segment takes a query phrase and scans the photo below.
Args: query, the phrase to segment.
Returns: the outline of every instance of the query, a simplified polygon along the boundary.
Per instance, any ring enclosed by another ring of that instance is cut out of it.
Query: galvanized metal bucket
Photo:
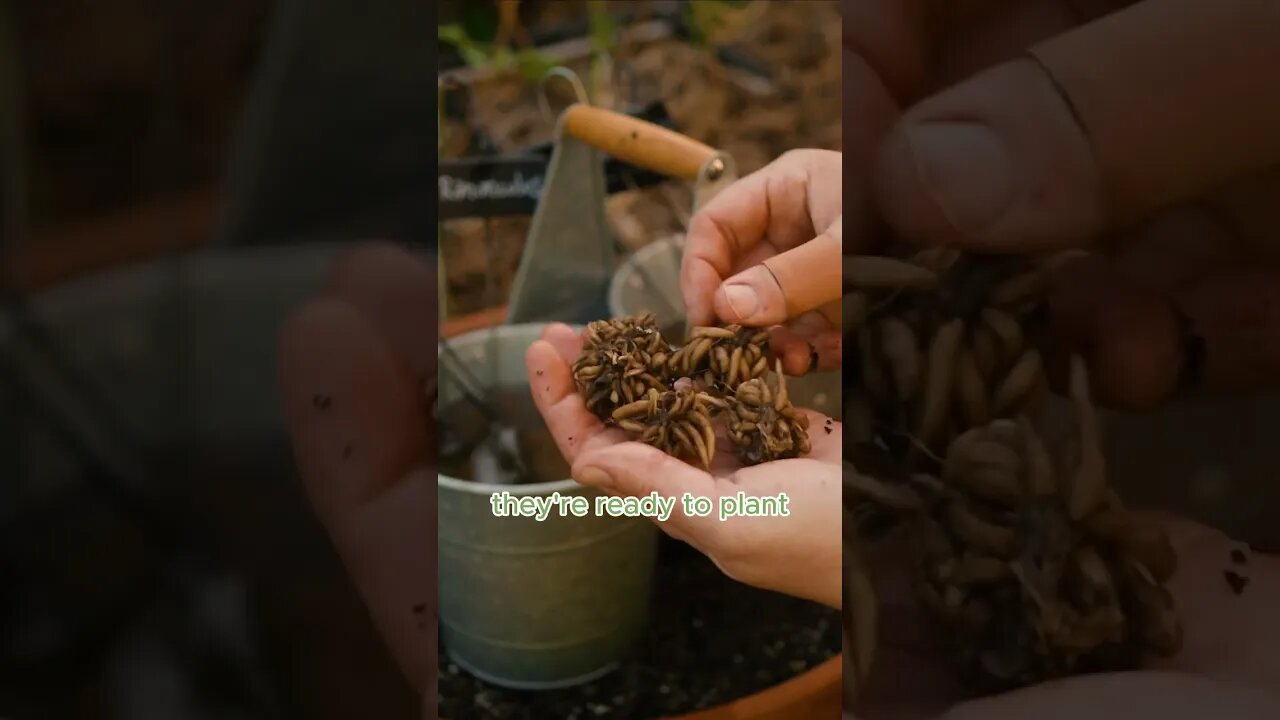
[[[600,493],[568,479],[520,485],[482,483],[438,474],[441,639],[449,657],[476,676],[498,685],[521,689],[550,689],[584,683],[612,670],[642,634],[649,614],[650,586],[656,559],[658,529],[645,518],[617,518],[595,514],[594,500]],[[516,324],[475,331],[449,341],[451,349],[471,370],[473,376],[491,385],[478,391],[529,390],[524,354],[541,333],[543,324]],[[583,518],[554,512],[545,519],[495,516],[491,496],[504,491],[520,497],[585,496],[593,507]],[[448,408],[464,401],[456,386],[441,382],[439,407]]]

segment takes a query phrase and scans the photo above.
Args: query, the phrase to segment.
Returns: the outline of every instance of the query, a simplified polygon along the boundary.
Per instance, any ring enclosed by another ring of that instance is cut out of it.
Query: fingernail
[[[605,471],[599,467],[589,466],[580,469],[577,473],[577,479],[581,484],[606,490],[612,487],[613,483],[611,476]]]
[[[754,288],[744,285],[727,285],[723,289],[727,302],[739,321],[746,321],[756,314],[759,308],[759,297]]]
[[[950,223],[958,230],[971,231],[984,229],[1001,216],[1012,200],[1012,174],[1011,159],[1005,144],[989,127],[980,124],[952,122],[925,122],[909,128],[906,134],[921,185]]]

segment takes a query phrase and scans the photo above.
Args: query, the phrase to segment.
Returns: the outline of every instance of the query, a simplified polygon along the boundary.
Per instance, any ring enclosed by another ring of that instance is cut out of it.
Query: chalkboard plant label
[[[547,169],[553,149],[552,143],[548,142],[530,147],[518,153],[502,155],[490,155],[439,160],[437,171],[437,192],[438,216],[441,221],[463,218],[484,218],[508,216],[528,216],[534,213],[544,185]],[[607,195],[652,186],[667,180],[663,176],[648,172],[609,157],[604,157],[604,167]],[[631,116],[669,128],[672,123],[664,105],[658,101],[632,112]]]

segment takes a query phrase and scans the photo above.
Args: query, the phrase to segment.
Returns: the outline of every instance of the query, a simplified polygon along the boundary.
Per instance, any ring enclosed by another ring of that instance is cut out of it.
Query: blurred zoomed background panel
[[[0,0],[0,591],[0,716],[11,719],[212,720],[216,718],[411,718],[421,706],[388,655],[295,478],[276,382],[275,344],[285,314],[320,288],[332,257],[353,242],[375,236],[432,251],[433,204],[428,183],[434,108],[429,14],[425,3],[393,0]]]

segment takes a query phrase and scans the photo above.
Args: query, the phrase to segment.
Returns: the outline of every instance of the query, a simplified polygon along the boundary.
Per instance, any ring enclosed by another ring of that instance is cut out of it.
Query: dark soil
[[[619,669],[593,682],[564,690],[537,692],[507,690],[477,680],[450,660],[441,647],[438,715],[449,720],[573,720],[592,718],[651,720],[703,710],[755,693],[802,673],[841,652],[839,613],[817,604],[745,586],[726,577],[709,560],[686,545],[664,537],[654,586],[654,614],[648,634]]]

